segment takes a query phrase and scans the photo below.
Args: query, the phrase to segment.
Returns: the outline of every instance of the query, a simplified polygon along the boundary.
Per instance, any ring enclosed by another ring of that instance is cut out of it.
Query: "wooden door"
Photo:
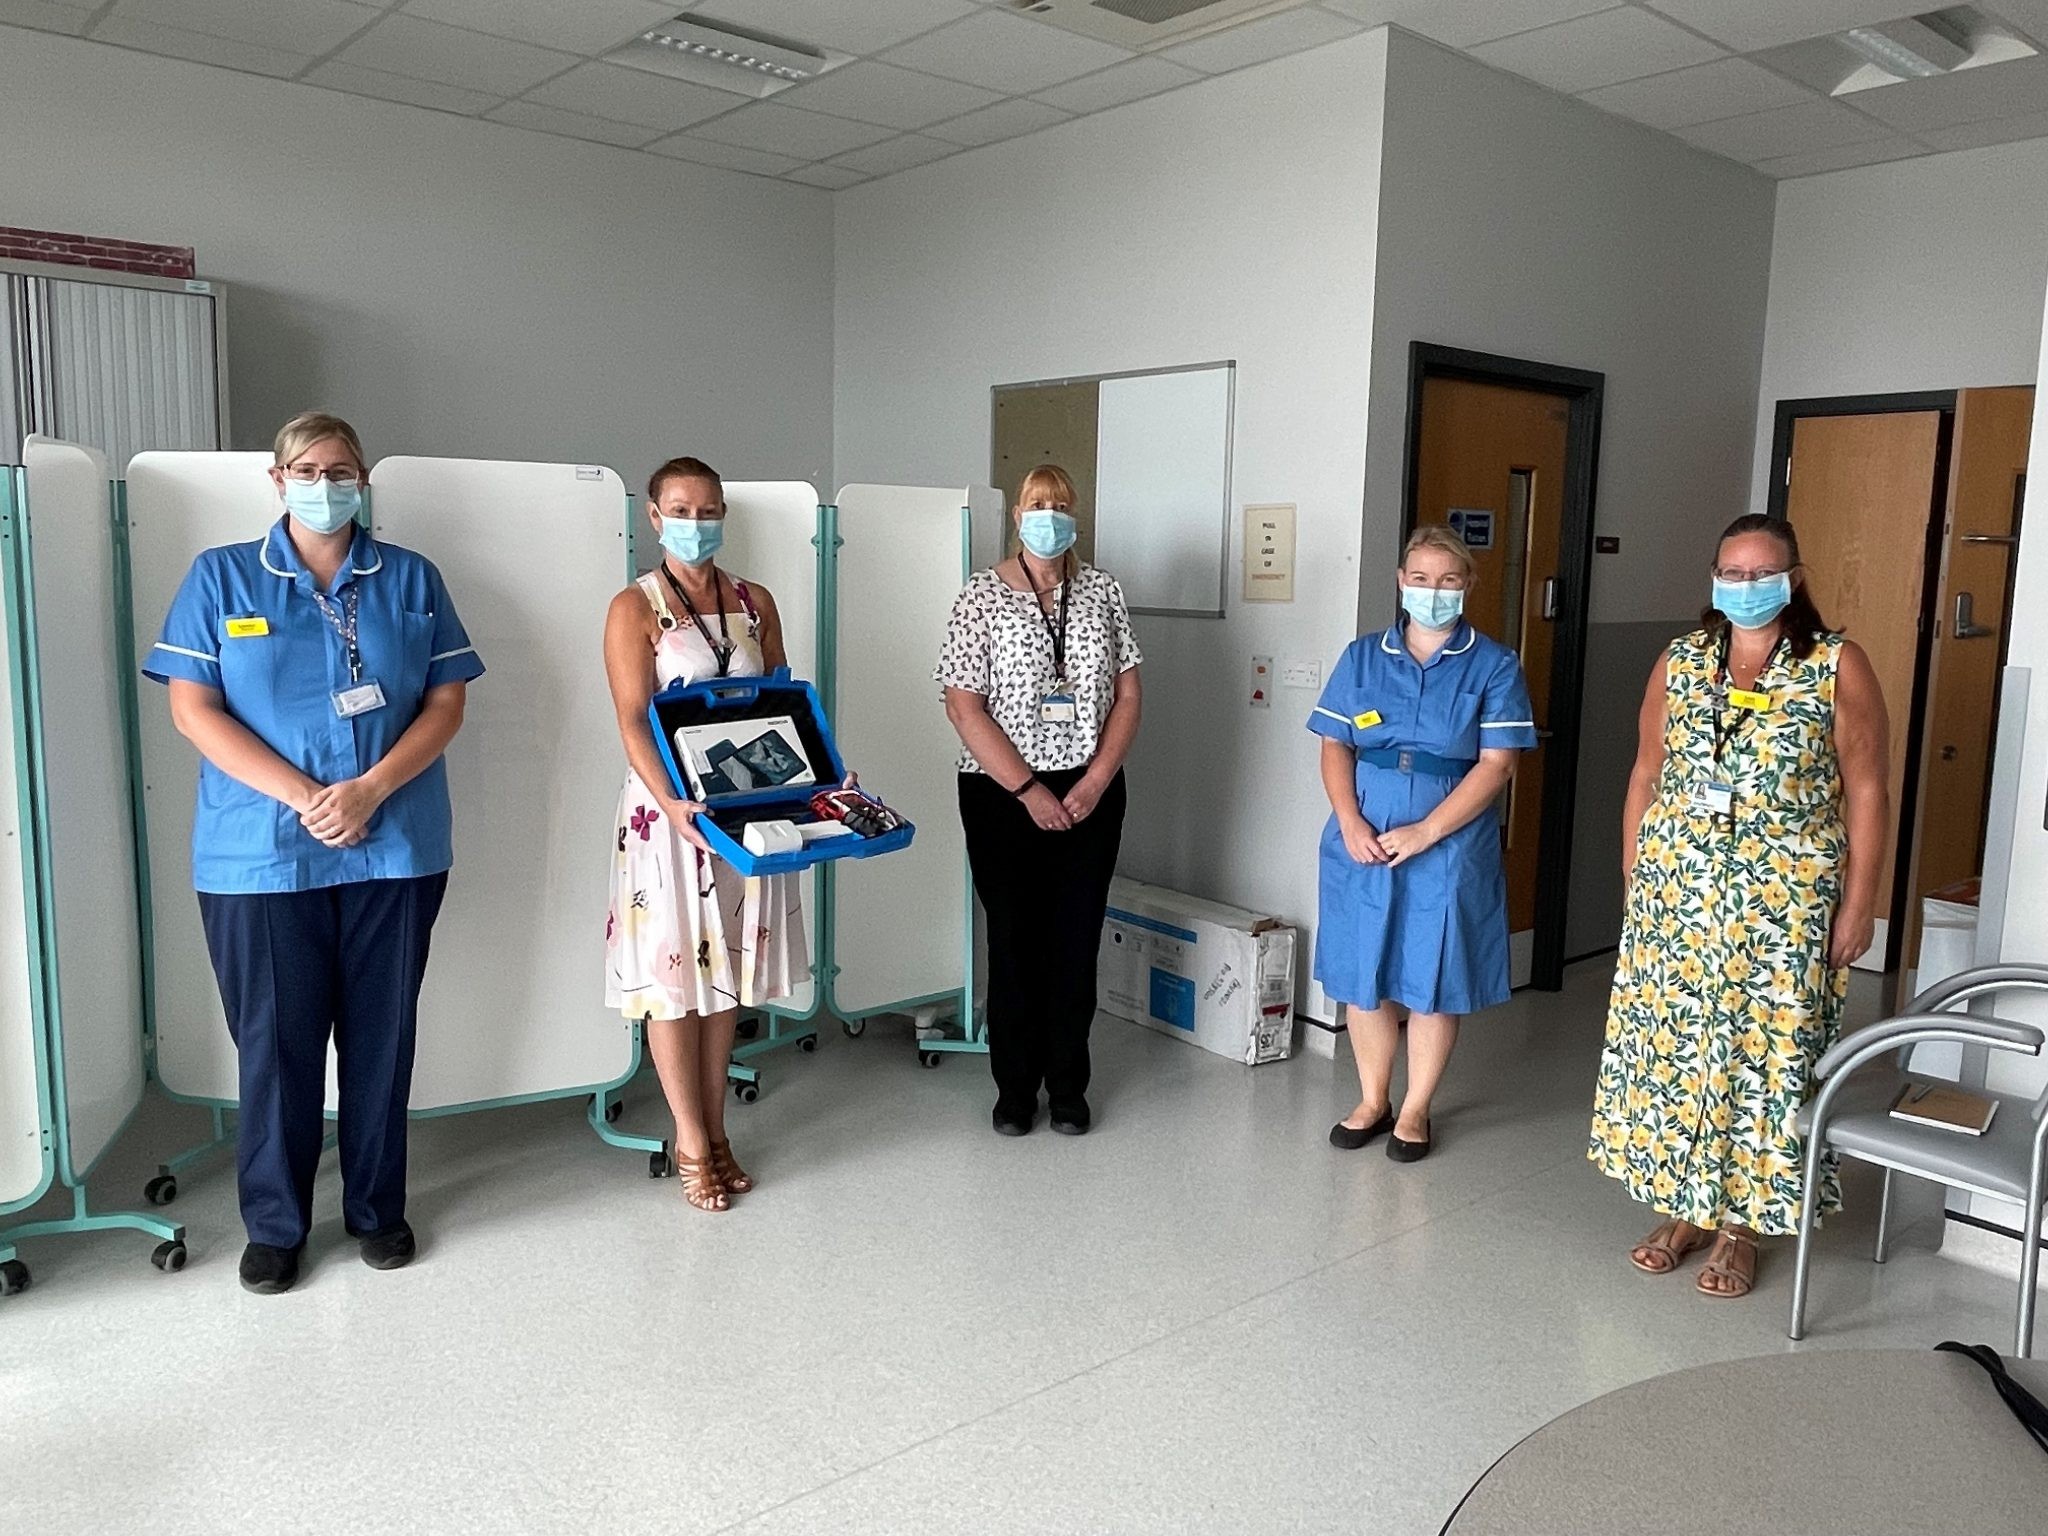
[[[1555,640],[1555,582],[1560,568],[1569,410],[1564,398],[1533,389],[1432,376],[1423,385],[1414,513],[1417,523],[1460,524],[1478,567],[1478,580],[1467,599],[1466,613],[1474,627],[1516,650],[1521,657],[1539,729],[1547,739]],[[1524,754],[1503,815],[1510,927],[1515,939],[1515,983],[1525,983],[1533,950],[1546,756],[1540,741],[1537,750]]]
[[[1940,412],[1801,417],[1795,420],[1787,482],[1786,516],[1798,534],[1810,588],[1825,622],[1853,638],[1870,656],[1891,718],[1889,782],[1891,817],[1877,902],[1878,935],[1861,968],[1886,971],[1892,963],[1899,890],[1896,874],[1913,706],[1922,650],[1922,615],[1943,423]]]

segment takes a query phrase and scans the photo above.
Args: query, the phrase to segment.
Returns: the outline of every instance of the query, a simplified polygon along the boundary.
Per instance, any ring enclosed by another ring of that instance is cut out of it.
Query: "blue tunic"
[[[1320,846],[1320,908],[1313,973],[1332,999],[1367,1008],[1389,1000],[1416,1012],[1464,1014],[1504,1002],[1510,995],[1509,927],[1498,811],[1490,807],[1466,826],[1399,868],[1357,863],[1347,850],[1334,814],[1327,825]],[[1308,724],[1313,732],[1364,752],[1386,749],[1419,751],[1463,765],[1475,764],[1482,748],[1527,750],[1538,745],[1533,712],[1517,655],[1463,623],[1427,665],[1414,661],[1398,626],[1354,640],[1338,663]],[[1359,761],[1355,779],[1360,811],[1376,833],[1419,822],[1444,801],[1464,776]]]

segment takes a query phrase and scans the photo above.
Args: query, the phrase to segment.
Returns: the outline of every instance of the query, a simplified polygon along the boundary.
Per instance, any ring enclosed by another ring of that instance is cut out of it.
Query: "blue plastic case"
[[[727,678],[671,685],[654,695],[649,707],[650,724],[673,792],[681,799],[693,798],[672,740],[679,726],[786,716],[795,721],[806,757],[820,782],[792,788],[779,786],[711,795],[695,825],[718,856],[744,876],[787,874],[843,858],[871,858],[910,846],[916,829],[909,823],[879,837],[842,836],[826,839],[792,852],[762,855],[749,851],[741,838],[750,822],[780,820],[806,826],[820,819],[809,806],[816,793],[839,787],[847,772],[814,686],[782,669],[763,677]]]

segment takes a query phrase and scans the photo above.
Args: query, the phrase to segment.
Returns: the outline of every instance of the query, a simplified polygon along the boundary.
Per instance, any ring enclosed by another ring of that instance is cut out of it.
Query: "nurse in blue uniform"
[[[202,755],[191,857],[206,938],[239,1060],[238,1190],[249,1242],[239,1268],[244,1287],[265,1294],[288,1290],[297,1278],[322,1145],[327,1045],[332,1032],[339,1075],[338,1129],[345,1227],[372,1268],[395,1269],[413,1258],[416,1240],[406,1220],[406,1127],[420,991],[430,942],[453,860],[450,797],[442,753],[462,725],[467,684],[484,670],[435,566],[414,552],[375,541],[358,523],[368,473],[356,432],[339,418],[308,412],[281,429],[270,474],[283,514],[261,539],[203,552],[188,573],[143,672],[168,686],[173,723]]]
[[[1518,754],[1538,744],[1532,709],[1517,654],[1462,621],[1463,603],[1476,571],[1466,545],[1452,529],[1419,527],[1407,543],[1399,575],[1402,615],[1392,628],[1354,640],[1335,668],[1309,725],[1322,739],[1321,776],[1334,811],[1320,848],[1320,910],[1313,972],[1329,997],[1343,1003],[1361,1086],[1361,1102],[1329,1135],[1333,1146],[1353,1151],[1386,1134],[1390,1159],[1417,1162],[1431,1150],[1430,1105],[1456,1041],[1459,1016],[1502,1003],[1510,996],[1509,931],[1498,800],[1514,773]],[[1397,1008],[1407,1010],[1407,1093],[1397,1115],[1390,1081],[1402,1033]]]

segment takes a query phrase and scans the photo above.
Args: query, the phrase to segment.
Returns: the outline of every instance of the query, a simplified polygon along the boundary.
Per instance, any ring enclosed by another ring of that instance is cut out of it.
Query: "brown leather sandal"
[[[1737,1299],[1749,1295],[1754,1288],[1758,1255],[1756,1235],[1746,1230],[1723,1229],[1718,1235],[1714,1249],[1700,1275],[1697,1286],[1701,1294],[1711,1299]],[[1709,1279],[1717,1279],[1726,1283],[1726,1288],[1710,1288]],[[1737,1264],[1746,1250],[1747,1258],[1746,1274]]]
[[[729,1140],[722,1139],[712,1143],[710,1161],[720,1183],[729,1194],[744,1194],[755,1188],[755,1181],[737,1162],[733,1155]]]
[[[726,1189],[716,1173],[714,1159],[688,1160],[678,1155],[674,1156],[676,1172],[685,1200],[698,1209],[710,1212],[725,1212],[728,1208]]]
[[[1630,1262],[1642,1272],[1652,1275],[1666,1275],[1675,1271],[1686,1257],[1704,1247],[1712,1240],[1709,1233],[1673,1217],[1654,1229],[1650,1235],[1631,1250]],[[1692,1235],[1683,1242],[1674,1242],[1679,1226],[1687,1227]]]

